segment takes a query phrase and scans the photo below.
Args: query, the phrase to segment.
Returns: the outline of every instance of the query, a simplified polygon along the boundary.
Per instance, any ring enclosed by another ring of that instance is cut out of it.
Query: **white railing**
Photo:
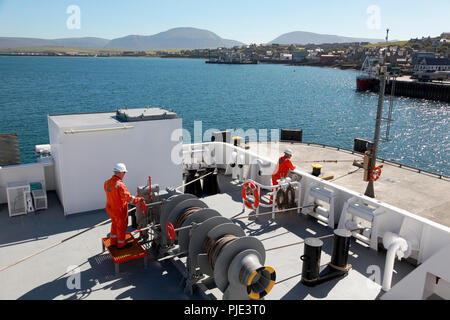
[[[308,186],[312,184],[317,184],[326,188],[334,191],[336,195],[335,202],[335,211],[334,221],[339,221],[340,216],[345,203],[350,199],[354,197],[362,198],[364,202],[377,207],[382,207],[385,213],[379,217],[377,235],[380,240],[386,232],[390,232],[399,234],[403,224],[407,223],[409,228],[413,228],[415,231],[416,239],[406,239],[418,243],[418,247],[416,251],[411,254],[411,257],[422,263],[446,245],[450,244],[450,228],[391,205],[378,200],[367,197],[361,194],[330,182],[301,171],[295,170],[294,172],[302,177],[300,181],[302,190],[307,190]],[[202,143],[183,145],[183,151],[194,150],[192,149],[200,150],[207,146],[209,151],[214,150],[214,162],[219,166],[226,165],[233,151],[243,154],[247,165],[254,163],[259,159],[275,164],[276,160],[261,156],[253,152],[230,144],[219,142],[210,142],[206,143]]]

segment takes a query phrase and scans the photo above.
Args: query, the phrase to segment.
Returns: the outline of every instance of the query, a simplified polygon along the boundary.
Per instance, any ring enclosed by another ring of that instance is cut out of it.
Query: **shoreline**
[[[129,55],[75,55],[65,54],[61,55],[53,54],[29,53],[15,53],[13,54],[5,52],[0,52],[0,56],[15,57],[66,57],[89,58],[150,58],[173,59],[190,59],[205,60],[209,60],[209,57],[176,56],[174,55],[170,56],[166,55],[167,56]],[[338,70],[351,70],[360,71],[360,68],[357,68],[357,64],[355,67],[347,65],[331,65],[315,63],[292,63],[292,61],[271,60],[269,61],[259,61],[258,59],[258,64],[276,64],[288,66],[305,66],[326,68],[330,68]]]
[[[412,98],[444,102],[449,104],[450,100],[450,85],[448,81],[436,81],[424,83],[409,78],[410,73],[405,73],[397,79],[397,87],[394,96],[402,96]],[[25,57],[65,57],[88,58],[148,58],[171,59],[185,59],[204,60],[208,63],[209,57],[204,57],[182,56],[178,54],[153,56],[147,55],[80,55],[60,54],[22,53],[24,54],[0,52],[0,57],[4,56]],[[327,62],[309,62],[295,63],[291,61],[271,60],[258,61],[258,63],[251,63],[251,65],[262,64],[270,64],[288,66],[327,68],[337,70],[346,70],[359,72],[361,67],[356,64],[343,64]],[[389,82],[386,88],[386,95],[390,94]],[[378,86],[368,91],[378,93]]]

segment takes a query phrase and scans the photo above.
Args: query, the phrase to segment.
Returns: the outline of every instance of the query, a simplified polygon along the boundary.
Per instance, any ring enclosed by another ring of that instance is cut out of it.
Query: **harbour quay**
[[[404,77],[400,80],[395,80],[395,83],[393,93],[394,96],[403,96],[412,98],[425,99],[447,102],[450,102],[450,82],[446,81],[442,82],[427,82],[429,83],[414,81],[413,81]],[[379,79],[373,79],[374,83],[370,90],[371,91],[377,93],[379,92],[380,83]],[[386,86],[385,93],[390,95],[392,91],[394,81],[391,80],[386,82]]]

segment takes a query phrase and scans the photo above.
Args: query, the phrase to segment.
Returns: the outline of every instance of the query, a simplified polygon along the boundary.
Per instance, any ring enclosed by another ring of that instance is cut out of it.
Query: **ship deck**
[[[383,165],[382,173],[378,181],[374,183],[375,199],[379,200],[391,205],[448,227],[450,227],[450,179],[445,176],[428,173],[390,162],[378,160],[376,165]],[[364,169],[353,166],[352,160],[362,161],[362,155],[351,151],[328,146],[304,143],[295,143],[283,142],[278,144],[249,143],[250,150],[261,156],[265,156],[270,159],[276,161],[283,151],[288,148],[293,151],[292,163],[302,172],[312,173],[312,164],[317,163],[323,165],[322,172],[324,176],[334,176],[330,181],[337,185],[359,193],[364,194],[368,183],[363,181],[363,175]],[[338,160],[338,162],[317,162],[321,160]]]
[[[183,277],[176,267],[176,260],[169,259],[159,262],[149,249],[148,269],[144,269],[142,261],[137,260],[128,262],[121,269],[121,273],[115,274],[113,261],[107,252],[101,253],[101,238],[108,234],[110,224],[104,224],[25,261],[0,272],[0,282],[3,288],[0,292],[0,299],[58,299],[84,299],[107,300],[117,299],[154,300],[176,300],[203,299],[204,294],[213,299],[221,299],[221,292],[216,288],[209,289],[203,294],[197,290],[191,295],[184,293]],[[271,292],[266,296],[266,300],[332,299],[341,300],[371,300],[380,298],[383,292],[379,283],[373,281],[382,278],[386,254],[382,251],[377,252],[352,239],[348,263],[354,266],[346,278],[333,280],[313,288],[306,287],[300,282],[302,263],[299,259],[303,252],[303,245],[292,246],[266,252],[266,264],[275,268],[277,276],[276,282]],[[61,206],[54,192],[49,192],[49,209],[26,215],[9,218],[7,205],[0,205],[0,265],[5,266],[80,232],[109,218],[104,210],[100,210],[65,217]],[[285,214],[270,221],[270,215],[236,220],[246,233],[261,240],[266,249],[272,248],[300,241],[306,238],[331,234],[333,230],[319,223],[315,219],[299,214]],[[248,209],[242,210],[241,187],[231,181],[230,177],[219,174],[220,194],[201,198],[209,207],[215,209],[228,218],[244,217],[252,212]],[[404,260],[395,262],[392,287],[416,267]],[[324,240],[320,265],[325,265],[331,260],[332,238]],[[80,282],[79,288],[74,287],[77,283],[69,271],[75,267],[79,268]]]

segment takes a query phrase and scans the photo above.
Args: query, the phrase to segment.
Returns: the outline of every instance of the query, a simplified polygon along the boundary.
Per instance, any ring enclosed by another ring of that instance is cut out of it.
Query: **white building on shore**
[[[448,58],[426,58],[428,57],[421,59],[414,67],[414,71],[450,71],[450,59]]]

